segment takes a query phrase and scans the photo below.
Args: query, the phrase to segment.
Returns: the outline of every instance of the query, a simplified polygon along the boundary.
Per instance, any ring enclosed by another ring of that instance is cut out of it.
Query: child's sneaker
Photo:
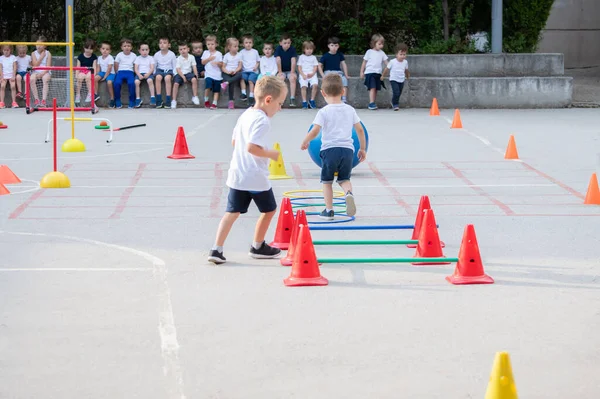
[[[217,109],[217,105],[215,104],[211,104],[210,107],[211,110],[215,110]]]
[[[311,109],[316,109],[316,107],[317,109],[316,104],[314,100],[310,100],[309,105]]]
[[[393,110],[395,111],[399,111],[399,106],[397,105],[393,105]]]
[[[263,241],[262,245],[256,250],[252,245],[249,252],[250,256],[255,259],[266,259],[275,258],[280,255],[281,251],[279,248],[272,247],[267,244]]]
[[[245,93],[242,93],[240,96],[240,100],[245,101],[249,98],[248,97]]]
[[[249,107],[253,107],[255,104],[255,97],[249,97],[248,101],[249,103]]]
[[[228,109],[235,109],[234,101],[229,101],[228,104]]]
[[[177,105],[177,101],[176,100],[172,100],[171,103],[171,109],[176,109]]]
[[[42,108],[43,107],[46,107],[47,105],[46,100],[42,100],[40,104]]]
[[[82,101],[81,100],[80,96],[76,96],[75,101],[76,104],[78,104]]]
[[[295,100],[295,98],[290,98],[289,106],[292,107],[296,107]]]
[[[142,104],[142,100],[141,98],[137,98],[135,101],[135,106],[136,108],[140,108]]]
[[[222,90],[226,90],[228,86],[228,82],[224,82],[222,83],[221,84],[221,88]]]
[[[0,102],[0,109],[2,109],[6,108],[5,105],[5,103],[1,101]]]
[[[19,108],[19,104],[18,106],[17,102],[12,102],[12,108]]]
[[[39,99],[36,99],[34,102],[34,108],[35,108],[39,107],[40,103]]]
[[[85,100],[86,103],[90,103],[91,101],[91,95],[92,94],[88,93]]]
[[[308,103],[305,101],[303,101],[302,104],[302,109],[308,109]]]
[[[208,109],[209,108],[211,107],[211,103],[209,101],[205,101],[204,106],[204,107]]]
[[[199,98],[197,96],[193,96],[195,97],[192,97],[192,101],[194,105],[199,105],[200,103]]]
[[[226,258],[224,257],[223,253],[215,249],[216,250],[212,250],[209,252],[208,261],[213,263],[216,264],[222,264],[226,262]]]
[[[120,99],[116,99],[118,100],[115,100],[115,108],[117,109],[121,109],[122,107],[122,103]]]
[[[372,102],[374,103],[369,103],[368,108],[370,110],[376,110],[377,108],[377,107],[376,103]]]
[[[96,102],[100,100],[100,95],[96,93],[94,97],[94,101]]]
[[[109,102],[109,108],[115,108],[115,100],[113,99],[112,98]]]
[[[160,99],[156,101],[156,108],[159,109],[164,108],[164,105],[162,99]]]
[[[319,215],[320,218],[328,220],[334,220],[334,212],[333,210],[327,211],[325,208]]]
[[[150,100],[150,101],[149,105],[152,106],[156,106],[156,99],[155,97],[151,97]]]
[[[346,206],[346,214],[349,216],[354,216],[356,213],[356,209],[355,200],[351,191],[347,191],[345,198]]]

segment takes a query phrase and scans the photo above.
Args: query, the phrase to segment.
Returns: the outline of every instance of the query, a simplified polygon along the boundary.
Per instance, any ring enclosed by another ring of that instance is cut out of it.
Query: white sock
[[[223,246],[219,246],[215,245],[210,249],[212,250],[216,250],[221,253],[223,253]]]
[[[327,209],[326,207],[326,210],[325,208],[326,212],[329,212],[334,210],[332,209]]]
[[[245,95],[246,94],[246,90],[244,89],[240,91],[242,92],[241,93]]]
[[[253,245],[253,248],[258,250],[262,245],[264,241],[262,242],[253,242],[252,247]]]
[[[217,100],[213,100],[213,105],[217,105]]]
[[[254,97],[254,93],[252,91],[249,95],[250,98],[253,98]]]

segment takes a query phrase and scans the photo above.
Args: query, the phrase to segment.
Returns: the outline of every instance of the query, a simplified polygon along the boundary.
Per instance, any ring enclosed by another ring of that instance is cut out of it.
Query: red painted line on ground
[[[368,162],[369,167],[381,184],[389,191],[393,194],[394,199],[396,203],[404,208],[408,215],[413,215],[414,213],[410,205],[403,200],[399,192],[396,188],[392,187],[391,186],[387,179],[372,162]]]
[[[224,181],[223,183],[224,172],[221,166],[221,163],[217,162],[218,163],[214,163],[214,173],[215,185],[212,191],[210,206],[210,213],[211,217],[216,217],[221,216],[219,210],[221,199],[223,193],[223,189]]]
[[[146,173],[153,172],[208,172],[212,173],[214,169],[146,169]],[[136,172],[138,169],[77,169],[72,172]]]
[[[294,163],[290,164],[292,165],[292,169],[297,183],[300,187],[306,187],[306,183],[304,181],[302,172],[301,168],[299,164],[294,162]]]
[[[506,215],[510,216],[514,216],[515,212],[505,204],[492,196],[479,187],[475,187],[469,179],[465,177],[463,173],[458,169],[446,162],[442,162],[443,165],[453,172],[455,176],[462,180],[465,183],[470,186],[471,189],[476,192],[480,195],[487,198],[499,207]]]
[[[567,185],[547,174],[524,162],[520,162],[521,165],[527,169],[534,172],[540,176],[557,185],[570,193],[575,196],[581,199],[585,199],[585,195],[584,195],[571,187]]]
[[[106,196],[102,195],[46,195],[41,199],[54,198],[78,198],[82,199],[93,198],[120,198],[120,195],[111,196],[107,195]],[[212,195],[192,195],[186,196],[180,195],[182,196],[174,195],[132,195],[133,198],[212,198]]]
[[[119,201],[116,207],[114,212],[109,217],[109,219],[118,219],[125,209],[128,201],[136,186],[139,182],[142,176],[143,171],[147,168],[147,164],[143,163],[140,163],[136,172],[130,183],[130,187],[126,188],[121,196]]]

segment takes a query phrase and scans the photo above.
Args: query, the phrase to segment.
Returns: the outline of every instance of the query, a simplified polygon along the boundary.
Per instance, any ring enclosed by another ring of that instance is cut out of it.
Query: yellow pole
[[[35,46],[41,44],[38,42],[14,42],[6,41],[4,42],[0,42],[0,45],[8,45],[15,46],[19,45],[30,46]],[[46,46],[62,46],[69,45],[69,43],[57,42],[44,42],[45,47]]]
[[[70,50],[71,57],[69,57],[70,84],[70,101],[71,113],[72,135],[72,139],[76,138],[75,137],[75,128],[74,105],[74,82],[75,77],[73,74],[73,64],[74,46],[72,34],[73,22],[72,7],[68,5],[68,19],[69,35],[68,39]]]

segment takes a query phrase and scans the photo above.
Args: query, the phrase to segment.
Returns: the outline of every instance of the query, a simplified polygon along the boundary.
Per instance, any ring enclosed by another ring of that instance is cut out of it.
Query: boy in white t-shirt
[[[136,57],[134,65],[135,79],[135,90],[136,94],[135,107],[139,108],[142,104],[140,93],[140,88],[141,82],[145,80],[147,82],[150,94],[150,105],[155,107],[156,101],[154,91],[154,83],[152,79],[155,67],[155,61],[153,57],[149,55],[149,45],[146,43],[142,43],[139,47],[140,55]]]
[[[242,70],[242,80],[240,81],[241,89],[241,93],[240,100],[247,100],[249,95],[250,100],[249,105],[252,106],[254,101],[254,86],[258,78],[260,61],[260,56],[257,50],[253,48],[253,37],[250,35],[243,35],[242,40],[243,48],[240,52],[242,56],[243,67]],[[249,94],[247,97],[246,84],[249,89]]]
[[[111,54],[111,44],[107,42],[101,42],[100,49],[101,56],[98,57],[97,64],[99,68],[99,72],[95,76],[96,85],[95,87],[96,93],[100,93],[99,84],[102,82],[106,82],[109,95],[109,108],[113,108],[115,107],[113,83],[116,76],[114,66],[114,58]]]
[[[25,75],[27,74],[27,70],[31,65],[31,56],[27,54],[28,47],[24,45],[16,45],[17,55],[17,74],[15,78],[16,80],[16,99],[24,99],[22,88],[25,81]]]
[[[231,160],[226,184],[230,188],[226,212],[219,225],[214,245],[210,251],[208,261],[217,264],[225,263],[226,259],[223,254],[223,247],[226,239],[234,223],[240,215],[247,212],[250,204],[253,200],[261,214],[254,229],[254,238],[249,255],[257,259],[275,258],[281,253],[280,249],[269,246],[264,240],[271,221],[276,212],[277,206],[269,178],[268,164],[270,159],[276,161],[279,157],[279,151],[268,148],[271,144],[270,132],[271,128],[270,119],[279,111],[287,96],[287,89],[283,81],[274,76],[269,76],[259,80],[255,87],[255,96],[256,102],[254,107],[248,108],[238,119],[232,135],[233,155]]]
[[[159,39],[159,50],[153,55],[156,65],[156,71],[153,77],[155,82],[156,94],[156,108],[171,108],[172,79],[175,73],[176,65],[176,56],[174,52],[170,50],[170,40],[164,36]],[[162,83],[164,79],[166,94],[165,101],[163,104],[162,95]]]
[[[403,88],[405,80],[409,78],[410,74],[408,68],[408,64],[406,57],[408,48],[406,44],[402,43],[396,47],[396,58],[390,61],[387,66],[382,75],[381,80],[385,78],[386,73],[389,69],[390,79],[393,94],[392,99],[392,106],[394,111],[399,111],[399,101]]]
[[[382,35],[378,34],[374,34],[371,39],[371,49],[366,52],[364,56],[360,71],[360,79],[365,78],[364,83],[369,91],[369,96],[370,102],[367,109],[373,110],[377,109],[376,101],[377,91],[381,90],[382,83],[381,80],[381,76],[383,71],[382,64],[388,65],[388,57],[382,50],[384,43],[384,39]]]
[[[266,41],[263,45],[263,53],[265,55],[261,57],[259,65],[260,67],[260,73],[258,79],[264,76],[274,76],[278,74],[278,67],[276,57],[273,56],[274,52],[274,44]]]
[[[354,157],[353,128],[355,128],[360,145],[357,155],[360,162],[366,160],[366,143],[364,130],[360,120],[353,107],[342,102],[341,98],[344,91],[342,78],[337,74],[328,74],[323,79],[321,92],[328,105],[319,110],[313,122],[313,127],[307,135],[301,145],[302,150],[308,149],[309,144],[322,130],[320,157],[322,161],[321,180],[326,208],[319,215],[322,219],[334,220],[333,199],[333,183],[335,172],[338,173],[337,181],[345,192],[346,208],[346,215],[353,216],[357,213],[350,180]]]
[[[17,69],[17,58],[12,53],[12,46],[8,45],[2,45],[2,56],[0,56],[0,66],[2,75],[0,77],[0,108],[6,108],[4,101],[7,82],[10,86],[12,100],[11,107],[13,108],[18,108],[18,105],[16,101],[16,90],[15,77]]]
[[[135,105],[136,94],[135,93],[135,80],[134,65],[137,58],[136,54],[131,51],[133,42],[129,39],[125,38],[121,40],[121,46],[122,52],[118,53],[115,58],[114,65],[116,71],[117,71],[114,83],[115,107],[118,109],[122,108],[121,95],[121,88],[123,80],[127,82],[129,94],[129,101],[128,108],[133,109]]]
[[[299,57],[297,62],[299,77],[299,82],[301,87],[302,103],[302,108],[307,109],[309,104],[311,109],[316,109],[315,97],[318,91],[318,78],[317,74],[318,66],[318,60],[313,54],[315,47],[314,43],[311,41],[305,41],[302,46],[303,54]],[[309,86],[311,89],[311,98],[310,103],[307,103],[307,90]]]
[[[206,44],[207,50],[204,51],[202,57],[202,63],[205,67],[205,85],[204,104],[206,108],[217,109],[217,105],[221,88],[221,84],[223,80],[221,69],[223,65],[223,56],[220,51],[216,50],[217,44],[217,37],[214,35],[208,35],[206,38]],[[209,97],[211,90],[213,94],[213,100],[212,105],[209,101]]]
[[[179,57],[177,58],[176,69],[176,74],[174,78],[173,91],[173,98],[171,104],[171,109],[176,109],[177,103],[177,97],[179,86],[187,82],[191,83],[193,95],[192,101],[195,106],[200,104],[198,96],[198,74],[196,60],[194,56],[189,54],[189,49],[188,45],[184,43],[179,45]]]

